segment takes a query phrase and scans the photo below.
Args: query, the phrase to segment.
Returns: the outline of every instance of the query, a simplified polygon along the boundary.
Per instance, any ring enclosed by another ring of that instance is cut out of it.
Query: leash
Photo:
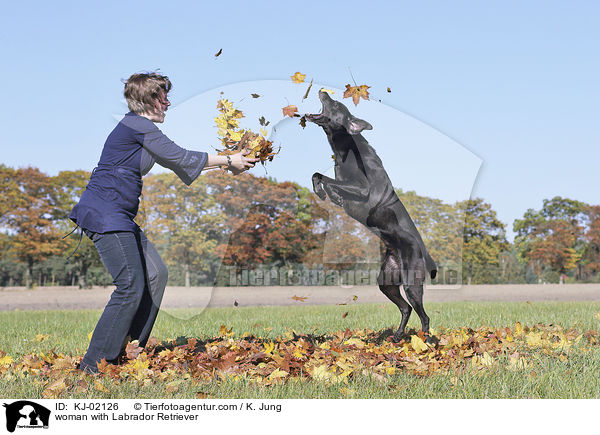
[[[74,229],[64,236],[62,238],[63,240],[67,237],[74,233],[79,227],[80,231],[80,235],[79,240],[77,246],[73,252],[65,259],[65,263],[68,263],[70,258],[76,253],[79,247],[82,240],[83,230],[78,224]]]

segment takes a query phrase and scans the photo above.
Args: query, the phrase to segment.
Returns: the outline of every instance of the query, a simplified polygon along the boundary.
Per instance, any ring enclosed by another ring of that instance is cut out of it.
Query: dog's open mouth
[[[315,114],[308,114],[308,113],[304,115],[307,120],[313,122],[323,118],[324,114],[323,113]]]

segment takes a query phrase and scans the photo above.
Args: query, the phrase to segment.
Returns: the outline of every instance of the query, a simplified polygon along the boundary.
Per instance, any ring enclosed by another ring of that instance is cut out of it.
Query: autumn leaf
[[[63,377],[51,383],[49,387],[42,392],[42,396],[46,399],[53,399],[58,398],[61,394],[67,390],[67,386]]]
[[[390,87],[387,87],[387,92],[390,93],[391,93],[391,91]]]
[[[137,358],[141,352],[143,352],[143,348],[139,346],[139,341],[137,340],[133,340],[126,345],[125,351],[128,359],[132,360]]]
[[[294,117],[295,113],[299,111],[295,105],[289,105],[283,108],[282,107],[283,115],[285,116]]]
[[[349,312],[346,312],[342,315],[342,318],[346,319],[345,318],[347,317],[348,313]]]
[[[50,336],[50,334],[36,334],[35,339],[36,342],[41,342],[49,338]]]
[[[14,360],[13,357],[7,355],[0,357],[0,366],[7,366],[12,364]]]
[[[335,92],[334,91],[329,89],[321,88],[320,91],[326,92],[331,95],[335,94]]]
[[[251,94],[252,98],[259,98],[260,96],[259,94],[253,93]]]
[[[295,74],[291,76],[291,78],[293,82],[298,84],[304,82],[306,75],[299,72],[296,72]]]
[[[300,297],[295,295],[291,297],[293,298],[292,299],[300,302],[304,302],[307,298],[308,297]]]
[[[222,49],[218,49],[220,50],[213,56],[217,57],[221,55],[222,51]]]
[[[266,121],[263,115],[259,118],[259,122],[261,126],[265,126],[269,125],[270,121]]]
[[[420,353],[428,349],[428,348],[424,341],[416,335],[412,335],[411,338],[411,345],[413,349],[414,349],[416,353]]]
[[[366,85],[355,86],[351,86],[347,83],[346,89],[343,95],[343,98],[351,97],[355,105],[358,105],[360,98],[367,100],[369,100],[369,93],[367,89],[371,87]]]
[[[222,324],[219,329],[218,335],[221,336],[226,336],[232,333],[232,329],[228,329],[224,324]]]
[[[303,128],[307,127],[306,126],[306,117],[304,116],[303,115],[300,119],[299,123],[302,127]]]

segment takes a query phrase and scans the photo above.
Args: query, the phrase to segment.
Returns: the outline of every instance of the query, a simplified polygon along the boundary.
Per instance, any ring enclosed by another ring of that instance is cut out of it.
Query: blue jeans
[[[104,359],[110,363],[115,363],[128,334],[132,340],[139,340],[139,345],[143,347],[147,342],[158,313],[168,278],[167,268],[155,248],[139,228],[136,232],[123,231],[100,233],[84,230],[86,234],[94,243],[103,263],[113,278],[113,282],[116,287],[95,328],[87,351],[80,365],[80,369],[91,372],[97,372],[97,363]]]

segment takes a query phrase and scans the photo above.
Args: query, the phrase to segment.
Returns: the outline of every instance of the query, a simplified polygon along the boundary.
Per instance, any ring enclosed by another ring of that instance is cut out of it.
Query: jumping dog
[[[320,114],[306,114],[305,119],[322,127],[334,153],[335,165],[335,180],[319,173],[313,173],[312,181],[314,191],[323,201],[328,197],[335,204],[344,208],[347,214],[365,226],[384,242],[386,250],[378,279],[379,288],[401,311],[402,317],[400,325],[394,336],[394,341],[400,341],[404,336],[404,332],[413,307],[420,318],[423,331],[430,342],[429,319],[423,307],[423,284],[427,273],[433,280],[437,273],[437,268],[410,216],[398,197],[380,159],[374,150],[360,133],[364,130],[371,130],[372,126],[367,122],[352,115],[345,105],[332,99],[327,92],[321,90],[318,95],[323,107]],[[403,285],[409,303],[401,296],[400,285]]]

